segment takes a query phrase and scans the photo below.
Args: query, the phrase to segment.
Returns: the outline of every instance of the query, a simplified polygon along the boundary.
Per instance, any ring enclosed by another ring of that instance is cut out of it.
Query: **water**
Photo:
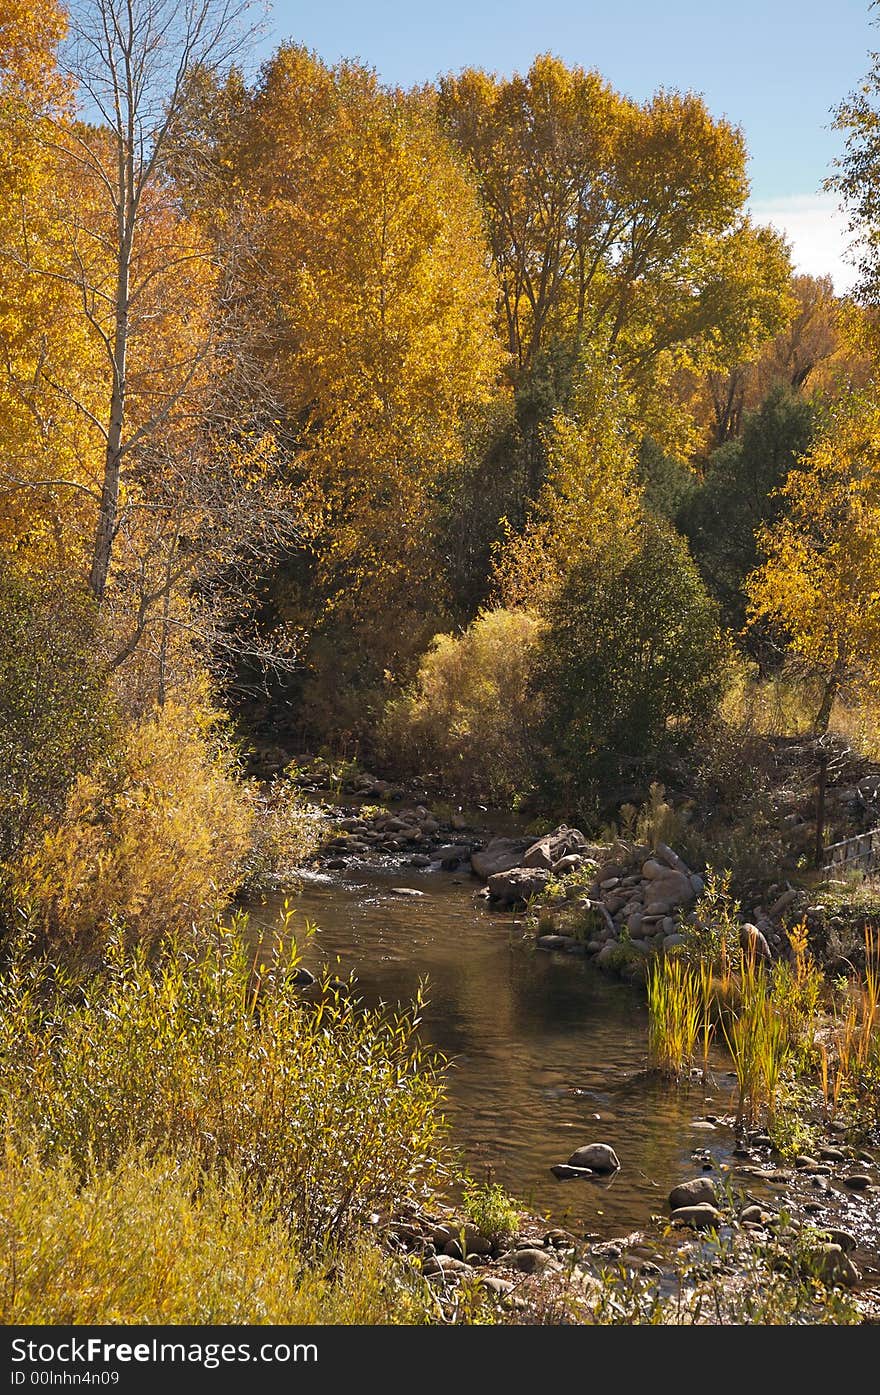
[[[338,876],[309,876],[295,902],[294,927],[310,920],[321,928],[303,961],[313,969],[328,963],[342,978],[355,971],[358,995],[367,1003],[410,1003],[422,978],[427,978],[429,1002],[423,1016],[422,1036],[449,1057],[447,1116],[467,1167],[480,1181],[490,1174],[522,1201],[560,1223],[604,1239],[644,1226],[651,1214],[664,1214],[670,1187],[700,1172],[694,1152],[710,1151],[716,1179],[729,1164],[732,1129],[693,1126],[706,1113],[722,1115],[732,1109],[731,1081],[723,1069],[715,1086],[672,1086],[646,1073],[647,1014],[643,991],[604,974],[583,960],[536,951],[521,922],[474,899],[480,883],[468,876],[362,867]],[[576,1147],[593,1142],[611,1143],[622,1163],[611,1181],[557,1182],[549,1165],[566,1161]],[[282,897],[250,909],[254,930],[277,925]],[[423,896],[395,895],[395,886],[419,890]]]

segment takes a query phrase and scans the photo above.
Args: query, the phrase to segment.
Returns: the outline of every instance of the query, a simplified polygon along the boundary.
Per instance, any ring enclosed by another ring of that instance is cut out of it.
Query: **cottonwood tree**
[[[874,391],[838,403],[827,427],[798,468],[790,472],[781,490],[785,514],[778,522],[759,531],[758,544],[767,559],[746,582],[751,619],[773,625],[787,641],[792,655],[821,683],[822,693],[814,724],[818,734],[826,732],[835,699],[839,693],[876,699],[880,694],[880,404]]]
[[[204,152],[188,144],[182,129],[192,86],[220,78],[249,43],[255,7],[247,0],[79,0],[71,8],[62,58],[68,77],[67,98],[43,116],[35,142],[52,175],[32,198],[22,198],[18,225],[1,250],[15,274],[65,297],[66,325],[77,330],[79,351],[65,357],[62,339],[44,339],[38,374],[42,399],[50,398],[54,415],[48,450],[70,466],[47,477],[7,473],[7,489],[67,490],[81,503],[76,523],[94,530],[85,557],[91,591],[105,613],[105,632],[112,636],[109,667],[120,667],[143,642],[154,656],[157,693],[165,695],[170,635],[191,629],[211,646],[229,643],[233,576],[247,590],[244,561],[273,554],[296,534],[296,513],[289,495],[282,498],[277,454],[253,431],[239,404],[253,396],[236,287],[236,259],[244,253],[227,226],[222,255],[212,228],[187,206],[180,189],[198,184]],[[72,422],[57,430],[59,404],[78,429],[77,447],[64,455]]]
[[[80,229],[74,208],[71,224],[72,275],[82,293],[83,311],[107,355],[107,394],[105,417],[93,421],[105,444],[99,508],[89,582],[99,601],[105,593],[114,542],[119,528],[120,488],[124,470],[150,435],[191,408],[190,394],[219,349],[216,323],[208,316],[197,328],[192,342],[173,346],[171,361],[161,362],[163,344],[140,367],[141,377],[129,380],[133,340],[153,332],[153,320],[170,281],[190,283],[211,266],[213,249],[175,219],[174,194],[165,177],[165,162],[188,87],[196,72],[222,71],[241,53],[254,29],[246,23],[254,8],[249,0],[75,0],[70,9],[67,61],[80,98],[101,120],[97,137],[69,121],[58,133],[59,153],[78,168],[103,201],[106,221],[100,230]],[[109,264],[97,280],[79,246],[82,232],[87,243],[97,241]],[[141,257],[141,242],[153,240],[152,255]]]

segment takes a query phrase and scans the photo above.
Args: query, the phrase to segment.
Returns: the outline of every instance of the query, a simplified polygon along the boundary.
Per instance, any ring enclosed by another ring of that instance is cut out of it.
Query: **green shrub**
[[[520,1220],[515,1201],[500,1184],[488,1182],[481,1184],[469,1177],[463,1191],[463,1204],[467,1215],[483,1236],[497,1245],[502,1245],[511,1240],[519,1232]]]
[[[99,754],[112,746],[113,718],[105,678],[97,661],[97,620],[94,604],[84,591],[56,586],[47,579],[32,580],[4,562],[0,566],[0,865],[17,857],[26,841],[46,820],[61,813],[68,790],[79,773],[89,768]]]
[[[426,1057],[416,1038],[417,1012],[363,1011],[347,995],[329,994],[315,1007],[302,1001],[295,945],[256,951],[246,938],[247,921],[240,916],[230,928],[217,924],[208,940],[179,937],[163,948],[151,966],[143,949],[127,950],[120,937],[109,942],[101,967],[92,976],[62,972],[50,960],[29,955],[27,945],[17,945],[0,984],[0,1101],[9,1138],[20,1153],[32,1149],[47,1163],[67,1157],[82,1178],[116,1167],[133,1148],[151,1156],[193,1160],[202,1172],[222,1178],[232,1167],[249,1193],[290,1224],[304,1250],[344,1242],[371,1211],[388,1212],[440,1173],[444,1130],[439,1062]]]
[[[545,715],[543,732],[551,778],[557,786],[577,788],[647,762],[653,766],[693,738],[717,707],[723,688],[728,649],[719,629],[717,607],[709,598],[682,539],[668,526],[648,517],[640,523],[639,544],[633,556],[621,557],[613,548],[575,568],[549,607],[536,667],[536,687],[543,700]]]

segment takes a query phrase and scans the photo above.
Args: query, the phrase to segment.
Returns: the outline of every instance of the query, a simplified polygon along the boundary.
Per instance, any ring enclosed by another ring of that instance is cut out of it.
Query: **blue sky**
[[[842,145],[842,136],[830,130],[832,108],[856,86],[868,69],[872,47],[880,50],[880,28],[871,24],[868,0],[701,0],[530,0],[448,0],[430,6],[409,0],[330,0],[308,4],[301,0],[269,0],[270,21],[260,50],[267,55],[284,39],[300,41],[329,61],[355,56],[375,68],[386,82],[410,86],[471,65],[506,74],[526,69],[536,53],[551,51],[565,60],[598,70],[622,92],[642,100],[661,86],[702,92],[711,111],[742,126],[748,143],[753,215],[780,227],[792,240],[795,262],[805,271],[833,273],[839,291],[847,287],[852,275],[844,261],[845,237],[834,199],[821,193],[821,185]]]

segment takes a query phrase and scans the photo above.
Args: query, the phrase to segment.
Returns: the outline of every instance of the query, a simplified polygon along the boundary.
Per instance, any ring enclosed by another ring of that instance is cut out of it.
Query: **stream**
[[[734,1083],[724,1060],[708,1088],[699,1081],[677,1086],[646,1073],[647,1015],[643,990],[606,975],[584,960],[535,950],[521,920],[474,898],[480,884],[469,875],[356,865],[339,874],[307,873],[295,899],[294,931],[309,921],[320,927],[302,960],[313,971],[326,964],[342,979],[355,972],[357,996],[367,1004],[408,1004],[424,978],[428,997],[420,1035],[449,1058],[447,1115],[465,1166],[476,1179],[498,1181],[524,1204],[563,1225],[603,1240],[646,1224],[651,1214],[664,1214],[670,1187],[698,1173],[710,1160],[716,1181],[731,1164],[733,1129],[706,1121],[706,1115],[728,1115],[734,1104]],[[622,1162],[612,1180],[557,1182],[549,1168],[591,1141],[611,1144]],[[277,928],[284,899],[280,894],[248,907],[254,938]]]

